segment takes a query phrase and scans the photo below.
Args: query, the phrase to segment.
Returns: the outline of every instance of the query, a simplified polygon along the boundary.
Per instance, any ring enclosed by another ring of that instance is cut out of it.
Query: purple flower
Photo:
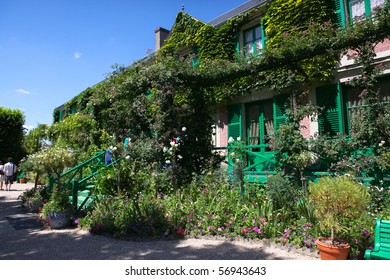
[[[252,230],[259,234],[261,233],[261,230],[257,227],[252,227]]]

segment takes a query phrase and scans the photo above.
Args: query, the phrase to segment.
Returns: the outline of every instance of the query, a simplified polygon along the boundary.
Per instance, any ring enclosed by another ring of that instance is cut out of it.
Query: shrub
[[[359,217],[367,208],[369,201],[369,194],[366,187],[354,181],[346,176],[341,177],[324,177],[319,179],[318,183],[310,183],[309,187],[310,189],[309,198],[311,202],[316,210],[316,215],[322,229],[331,228],[331,237],[334,241],[334,233],[339,230],[343,226],[343,222],[348,219],[353,219]]]

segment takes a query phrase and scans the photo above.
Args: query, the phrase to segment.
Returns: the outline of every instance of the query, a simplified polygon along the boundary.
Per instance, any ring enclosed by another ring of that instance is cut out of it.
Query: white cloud
[[[75,52],[73,55],[74,59],[79,59],[81,57],[82,53],[78,52]]]
[[[30,91],[22,89],[17,89],[16,92],[27,95],[30,94]]]

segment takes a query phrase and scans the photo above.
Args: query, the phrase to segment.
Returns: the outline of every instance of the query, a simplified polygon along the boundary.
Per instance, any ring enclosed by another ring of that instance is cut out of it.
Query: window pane
[[[256,40],[256,50],[262,50],[263,46],[262,48],[262,40],[260,39],[258,40]]]
[[[354,22],[359,21],[365,17],[365,5],[364,0],[351,0],[351,16]]]
[[[246,31],[245,34],[245,42],[246,44],[252,42],[253,42],[253,35],[252,30],[248,30],[250,31]]]
[[[260,136],[259,117],[259,107],[260,106],[257,105],[249,107],[248,112],[249,116],[249,133],[250,145],[256,145],[260,144]]]
[[[260,27],[256,27],[255,30],[255,39],[260,39],[262,37],[261,34],[261,28]]]
[[[245,45],[245,50],[247,54],[252,54],[253,52],[253,44],[251,43]]]

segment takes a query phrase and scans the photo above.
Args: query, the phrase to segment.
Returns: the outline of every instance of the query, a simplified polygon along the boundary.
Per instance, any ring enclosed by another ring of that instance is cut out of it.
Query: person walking
[[[10,191],[10,189],[14,180],[14,175],[16,172],[16,166],[13,162],[13,160],[12,158],[8,158],[8,162],[4,165],[3,170],[4,168],[5,181],[5,185],[6,191]]]
[[[1,160],[0,163],[0,190],[3,190],[3,184],[5,180],[4,171],[4,166]]]

